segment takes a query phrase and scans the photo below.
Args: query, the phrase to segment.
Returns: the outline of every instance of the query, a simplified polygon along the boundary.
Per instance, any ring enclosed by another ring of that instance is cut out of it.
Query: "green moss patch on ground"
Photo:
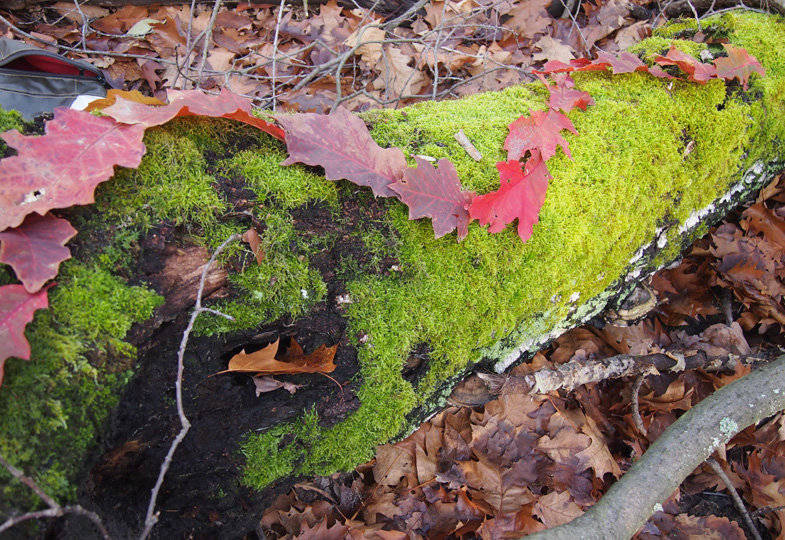
[[[37,473],[47,489],[66,500],[74,495],[74,481],[84,455],[130,374],[134,350],[122,341],[132,324],[147,319],[161,299],[135,278],[140,240],[164,223],[190,242],[214,248],[232,233],[245,231],[256,220],[266,258],[257,265],[246,246],[237,244],[220,259],[229,269],[231,296],[213,306],[236,317],[234,324],[208,316],[199,320],[196,333],[210,337],[299,317],[327,299],[329,285],[315,263],[320,253],[344,239],[329,227],[317,232],[297,227],[297,217],[318,208],[365,249],[362,257],[347,256],[334,271],[352,301],[346,305],[347,334],[359,351],[361,407],[344,421],[326,428],[310,408],[298,422],[247,435],[242,448],[247,460],[243,482],[257,489],[291,473],[326,473],[350,468],[372,456],[374,448],[411,427],[407,417],[415,408],[438,401],[443,381],[456,376],[481,357],[497,360],[503,351],[499,341],[517,331],[519,339],[563,320],[614,282],[661,225],[684,222],[692,212],[711,203],[738,178],[739,165],[781,154],[785,127],[785,22],[755,14],[726,14],[718,22],[731,41],[745,47],[768,67],[766,78],[753,77],[749,93],[716,80],[704,86],[656,80],[645,75],[576,74],[578,87],[593,94],[596,106],[569,114],[580,135],[567,135],[573,160],[560,153],[547,164],[554,177],[532,239],[523,245],[512,228],[494,236],[474,223],[462,244],[452,235],[435,240],[429,220],[408,221],[406,208],[395,200],[376,203],[386,212],[372,224],[348,218],[347,205],[370,205],[369,194],[343,182],[332,183],[305,166],[279,167],[285,153],[279,142],[228,121],[181,120],[147,134],[148,154],[138,170],[119,172],[111,182],[100,185],[95,206],[72,215],[78,229],[76,259],[66,264],[52,295],[52,310],[38,313],[27,334],[33,345],[33,362],[8,361],[6,381],[0,391],[0,449],[17,465]],[[453,102],[425,103],[398,111],[375,111],[364,114],[379,144],[401,146],[409,156],[421,154],[453,160],[465,188],[487,193],[499,184],[494,162],[502,159],[507,126],[521,114],[545,107],[546,91],[535,83]],[[426,343],[430,361],[423,377],[412,383],[400,375],[408,355]],[[452,137],[461,128],[485,157],[473,162]],[[639,47],[641,52],[664,52],[672,37],[665,31]],[[366,271],[392,259],[396,270]],[[697,45],[679,44],[691,52],[699,52]],[[0,280],[11,279],[0,267]],[[526,321],[538,323],[526,331]]]

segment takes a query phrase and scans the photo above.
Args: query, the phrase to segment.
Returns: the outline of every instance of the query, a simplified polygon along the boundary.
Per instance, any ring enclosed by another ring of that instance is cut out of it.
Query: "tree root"
[[[647,520],[661,503],[676,490],[683,480],[711,455],[715,449],[725,444],[739,431],[785,409],[785,355],[718,390],[688,411],[669,427],[663,433],[621,479],[614,484],[599,502],[583,515],[570,522],[529,537],[542,540],[612,538],[630,538]]]

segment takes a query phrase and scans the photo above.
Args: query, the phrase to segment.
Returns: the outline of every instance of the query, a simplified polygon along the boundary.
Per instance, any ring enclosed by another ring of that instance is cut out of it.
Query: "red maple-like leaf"
[[[43,216],[33,214],[27,216],[21,226],[0,232],[0,262],[10,265],[28,292],[33,293],[41,289],[44,283],[57,275],[60,263],[70,257],[70,250],[63,245],[78,232],[67,221],[49,214]]]
[[[549,92],[549,107],[556,110],[560,109],[566,113],[577,107],[584,110],[595,102],[589,93],[575,89],[575,81],[566,73],[563,72],[552,75],[552,78],[556,84],[551,86],[541,74],[537,74],[538,78],[545,84]]]
[[[717,77],[717,70],[714,65],[703,63],[691,56],[679,50],[672,44],[666,56],[658,55],[654,58],[655,62],[663,66],[672,65],[678,66],[682,71],[688,75],[688,80],[699,83],[704,84],[709,80]]]
[[[409,206],[409,219],[416,219],[431,216],[435,237],[439,238],[456,229],[459,241],[468,234],[469,213],[467,208],[475,193],[461,191],[461,185],[454,165],[447,159],[438,160],[438,169],[427,161],[415,156],[417,168],[407,168],[402,179],[389,186],[402,201]]]
[[[569,118],[557,111],[550,110],[548,111],[535,111],[529,116],[521,116],[509,126],[510,132],[505,140],[504,147],[508,152],[508,160],[519,160],[525,155],[526,151],[538,151],[545,162],[556,153],[556,146],[561,146],[567,155],[571,157],[567,143],[560,133],[561,129],[566,129],[577,135],[576,130]]]
[[[614,74],[630,73],[640,71],[645,72],[649,69],[644,62],[634,54],[627,52],[623,52],[618,55],[613,55],[600,50],[594,63],[598,65],[605,65],[612,70]]]
[[[764,68],[754,56],[749,55],[745,49],[732,46],[728,44],[722,44],[727,52],[728,56],[714,59],[715,64],[718,76],[726,80],[738,79],[746,90],[748,86],[748,81],[751,74],[754,73],[764,76],[765,72]]]
[[[518,218],[518,234],[525,243],[533,234],[533,226],[537,223],[540,210],[544,202],[549,180],[551,177],[539,152],[534,152],[523,169],[520,162],[515,160],[496,163],[500,174],[500,187],[497,191],[475,197],[470,206],[469,211],[471,219],[478,219],[481,225],[488,224],[490,233],[499,232],[514,220]]]
[[[228,118],[251,125],[274,136],[283,141],[283,131],[278,127],[251,114],[251,104],[250,100],[237,95],[226,89],[222,89],[220,95],[211,95],[198,90],[190,90],[186,91],[170,90],[167,95],[170,101],[169,105],[161,106],[150,105],[134,101],[128,100],[118,96],[114,104],[101,110],[102,113],[124,124],[137,124],[149,127],[161,125],[179,116],[199,116]]]
[[[21,224],[27,214],[36,212],[42,215],[53,209],[94,202],[94,190],[96,185],[113,177],[115,165],[134,168],[138,166],[145,151],[142,141],[144,130],[142,125],[131,126],[117,123],[113,119],[97,117],[87,112],[67,109],[57,109],[53,119],[47,122],[45,136],[24,136],[14,130],[3,133],[2,137],[9,146],[17,150],[18,155],[0,160],[0,221],[0,231]]]
[[[2,385],[4,361],[11,356],[23,359],[30,359],[30,346],[24,335],[24,328],[31,321],[36,310],[48,307],[47,288],[33,294],[28,293],[23,286],[14,284],[0,287],[0,383]]]
[[[403,152],[398,148],[383,149],[372,139],[364,121],[340,106],[334,113],[328,115],[309,113],[282,115],[276,118],[284,129],[289,158],[281,164],[288,165],[299,162],[324,168],[327,179],[334,180],[345,179],[361,186],[370,186],[376,196],[388,197],[396,195],[388,186],[401,179],[407,166]]]

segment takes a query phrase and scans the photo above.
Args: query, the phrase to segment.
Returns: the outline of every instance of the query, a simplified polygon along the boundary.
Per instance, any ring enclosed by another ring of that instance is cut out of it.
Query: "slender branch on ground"
[[[744,357],[733,355],[722,357],[708,357],[704,352],[700,351],[693,355],[686,357],[673,353],[660,353],[638,356],[624,354],[606,358],[586,361],[575,360],[559,365],[552,369],[542,369],[524,376],[517,376],[486,373],[478,373],[478,377],[485,382],[492,395],[516,393],[544,394],[561,389],[570,391],[581,385],[604,380],[638,375],[655,369],[659,372],[676,372],[698,368],[710,371],[717,371],[725,369],[733,369],[740,363],[747,364],[764,361],[766,359],[752,356]]]
[[[776,360],[721,388],[692,408],[666,429],[624,476],[613,485],[600,501],[581,516],[567,523],[527,537],[536,540],[567,540],[605,538],[628,538],[633,536],[655,511],[657,507],[671,495],[689,474],[740,431],[769,417],[785,408],[785,355]]]
[[[721,479],[725,485],[737,509],[743,517],[751,534],[755,540],[763,540],[755,525],[749,512],[730,479],[721,466],[715,459],[709,458],[706,462]]]
[[[161,465],[156,482],[151,492],[146,515],[144,528],[139,537],[142,540],[146,539],[157,522],[160,515],[155,511],[158,495],[173,458],[174,453],[190,429],[190,423],[185,413],[183,405],[182,389],[184,365],[184,357],[190,335],[196,320],[201,313],[207,312],[224,317],[230,320],[235,320],[230,316],[202,306],[202,298],[207,277],[210,269],[222,251],[230,244],[241,239],[241,235],[235,233],[222,243],[213,253],[210,259],[205,265],[201,276],[194,307],[187,325],[182,336],[177,358],[177,375],[175,383],[176,403],[178,415],[181,425],[180,431],[172,442],[164,460]]]
[[[99,531],[103,538],[107,540],[111,538],[100,517],[95,513],[86,509],[79,505],[75,505],[61,506],[41,488],[34,480],[12,465],[0,454],[0,463],[8,470],[11,475],[34,491],[49,507],[49,509],[25,513],[21,515],[11,517],[0,525],[0,533],[7,531],[18,524],[28,520],[46,518],[61,517],[67,514],[81,515],[89,519]]]

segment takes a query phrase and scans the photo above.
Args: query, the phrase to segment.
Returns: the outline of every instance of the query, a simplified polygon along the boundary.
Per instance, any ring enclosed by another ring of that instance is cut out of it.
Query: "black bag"
[[[69,59],[54,53],[33,47],[22,42],[0,37],[0,108],[19,111],[25,119],[29,120],[42,113],[53,111],[55,107],[70,106],[77,97],[84,94],[102,97],[106,95],[105,80],[100,70],[85,62]]]

